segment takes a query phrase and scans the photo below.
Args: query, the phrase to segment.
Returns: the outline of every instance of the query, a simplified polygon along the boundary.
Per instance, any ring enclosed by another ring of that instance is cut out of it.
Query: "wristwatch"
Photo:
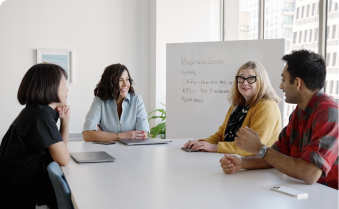
[[[261,158],[263,158],[264,157],[266,153],[268,148],[269,148],[269,147],[265,145],[259,149],[257,153],[257,155]]]

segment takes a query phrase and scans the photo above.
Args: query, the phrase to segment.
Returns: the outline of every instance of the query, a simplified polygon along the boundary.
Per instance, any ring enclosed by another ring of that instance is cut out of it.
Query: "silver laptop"
[[[105,162],[111,162],[115,161],[115,158],[103,151],[98,151],[96,152],[82,152],[70,153],[73,159],[78,163],[88,163]]]
[[[168,141],[163,139],[155,138],[150,138],[146,139],[131,139],[119,140],[120,143],[130,146],[131,145],[145,145],[162,144],[168,144]]]

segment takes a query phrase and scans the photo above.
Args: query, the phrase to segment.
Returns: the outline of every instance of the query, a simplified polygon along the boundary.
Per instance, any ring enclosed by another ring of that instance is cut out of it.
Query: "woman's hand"
[[[198,150],[210,152],[217,152],[218,149],[218,145],[207,143],[209,142],[203,141],[192,140],[192,141],[187,142],[184,146],[184,148],[189,148],[193,150]]]
[[[129,131],[121,133],[119,133],[119,139],[144,139],[146,138],[148,133],[145,131],[133,130],[135,131]]]
[[[56,110],[58,113],[59,111],[59,116],[62,122],[63,121],[69,121],[70,119],[70,106],[66,105],[64,106],[60,106],[56,107],[55,111]]]
[[[184,148],[188,148],[189,149],[197,142],[199,141],[196,140],[189,140],[189,141],[185,143]]]
[[[58,106],[54,109],[58,112],[59,112],[59,116],[61,121],[60,126],[60,132],[64,142],[67,146],[69,134],[69,130],[70,112],[70,107],[67,105],[64,106]]]

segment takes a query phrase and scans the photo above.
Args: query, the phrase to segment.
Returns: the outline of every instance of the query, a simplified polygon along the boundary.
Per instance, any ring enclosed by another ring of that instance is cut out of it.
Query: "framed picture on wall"
[[[58,65],[64,69],[67,73],[68,77],[67,82],[67,84],[73,84],[73,77],[72,56],[72,51],[67,49],[37,49],[37,63],[52,63]]]

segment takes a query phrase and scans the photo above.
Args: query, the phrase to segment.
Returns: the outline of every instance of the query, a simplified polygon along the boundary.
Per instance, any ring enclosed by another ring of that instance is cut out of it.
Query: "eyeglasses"
[[[244,83],[246,79],[248,83],[251,84],[255,83],[257,79],[256,80],[256,76],[252,76],[247,78],[245,78],[241,76],[236,76],[236,79],[238,83]]]

